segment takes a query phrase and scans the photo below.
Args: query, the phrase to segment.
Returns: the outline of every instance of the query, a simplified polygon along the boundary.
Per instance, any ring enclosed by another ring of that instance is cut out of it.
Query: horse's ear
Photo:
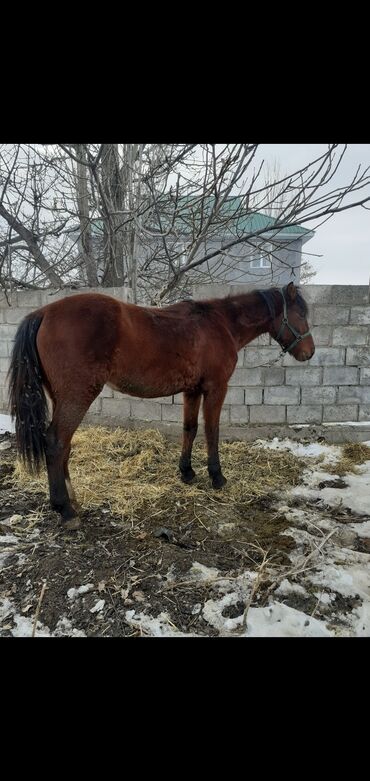
[[[292,281],[287,286],[286,290],[287,290],[288,297],[289,297],[291,301],[294,301],[296,297],[297,293],[297,289]]]

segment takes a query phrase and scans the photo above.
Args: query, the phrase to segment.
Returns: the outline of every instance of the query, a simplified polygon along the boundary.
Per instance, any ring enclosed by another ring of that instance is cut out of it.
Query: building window
[[[251,260],[250,265],[251,268],[271,268],[272,255],[271,254],[271,245],[266,245],[263,249],[261,248],[256,256]]]
[[[251,261],[250,266],[252,268],[263,268],[267,267],[270,268],[270,262],[267,256],[261,256],[257,258],[256,258]]]
[[[181,266],[185,264],[187,259],[185,244],[184,242],[177,242],[175,246],[175,250],[177,258],[178,265]]]

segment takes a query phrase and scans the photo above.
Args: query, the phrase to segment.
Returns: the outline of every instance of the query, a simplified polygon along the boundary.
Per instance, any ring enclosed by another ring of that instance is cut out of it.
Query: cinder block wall
[[[368,286],[310,285],[302,289],[310,308],[309,319],[316,345],[316,352],[312,360],[300,365],[290,356],[285,356],[272,366],[267,365],[279,355],[279,347],[266,335],[260,337],[239,353],[238,363],[230,382],[221,417],[224,431],[244,426],[267,425],[281,429],[293,424],[317,424],[350,421],[370,421],[370,302]],[[90,409],[85,421],[115,425],[148,425],[178,427],[182,420],[182,395],[145,400],[123,395],[105,387]],[[37,291],[23,291],[15,294],[10,307],[4,297],[0,301],[0,411],[7,412],[7,393],[5,383],[12,343],[17,325],[24,315],[43,304],[78,291],[60,291],[56,294]],[[250,290],[251,286],[206,285],[194,289],[194,299],[220,297],[232,293]],[[98,290],[123,300],[130,300],[130,292],[127,288]]]
[[[271,366],[266,366],[279,355],[279,346],[268,336],[264,334],[239,353],[238,365],[231,379],[228,395],[229,411],[225,406],[225,413],[229,415],[230,424],[244,423],[259,424],[317,424],[350,421],[370,421],[370,286],[308,285],[302,288],[302,292],[309,305],[309,320],[316,347],[315,355],[309,362],[301,364],[288,354]],[[194,297],[201,298],[221,297],[230,294],[250,290],[251,286],[240,286],[202,285],[197,288]]]

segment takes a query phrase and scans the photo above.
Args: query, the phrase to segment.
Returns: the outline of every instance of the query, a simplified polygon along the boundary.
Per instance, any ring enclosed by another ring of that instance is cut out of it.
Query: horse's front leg
[[[183,438],[182,450],[179,465],[182,481],[187,484],[191,483],[195,476],[194,472],[191,465],[191,456],[193,443],[198,429],[198,418],[201,396],[201,392],[187,392],[183,394],[184,396]]]
[[[227,384],[222,386],[216,384],[204,391],[204,397],[203,410],[205,426],[205,431],[208,453],[208,471],[212,481],[212,488],[219,489],[227,482],[221,471],[218,448],[219,440],[219,421],[222,407],[227,390]]]

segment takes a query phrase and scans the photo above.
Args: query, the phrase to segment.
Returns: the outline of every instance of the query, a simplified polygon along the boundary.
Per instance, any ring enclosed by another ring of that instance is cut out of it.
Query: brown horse
[[[218,453],[219,419],[229,380],[236,366],[238,351],[259,335],[268,332],[280,345],[284,352],[289,352],[299,361],[309,360],[314,352],[314,344],[307,322],[307,304],[292,282],[283,289],[274,288],[205,301],[185,301],[160,309],[126,304],[105,295],[87,293],[64,298],[40,308],[26,317],[18,328],[13,349],[10,370],[10,393],[11,415],[15,417],[17,442],[20,455],[31,471],[38,471],[42,462],[46,461],[52,508],[60,513],[65,528],[74,529],[80,526],[74,494],[69,478],[68,463],[72,437],[88,409],[105,384],[124,393],[146,398],[184,393],[183,445],[179,465],[182,480],[187,484],[196,476],[191,466],[191,452],[198,425],[198,415],[202,397],[208,455],[208,469],[214,489],[225,485]],[[52,402],[51,423],[48,413],[47,394]]]

